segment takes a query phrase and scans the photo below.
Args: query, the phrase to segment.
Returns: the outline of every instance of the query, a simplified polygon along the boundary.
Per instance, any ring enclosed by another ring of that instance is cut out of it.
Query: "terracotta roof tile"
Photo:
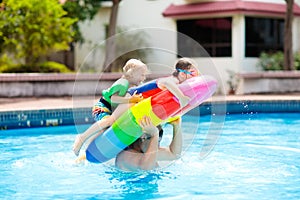
[[[286,4],[259,2],[248,1],[234,0],[228,1],[218,1],[198,3],[191,4],[177,5],[172,4],[163,12],[163,16],[168,17],[180,17],[198,15],[220,14],[237,13],[270,16],[284,16],[286,9]],[[295,2],[294,7],[294,16],[300,16],[300,8]]]

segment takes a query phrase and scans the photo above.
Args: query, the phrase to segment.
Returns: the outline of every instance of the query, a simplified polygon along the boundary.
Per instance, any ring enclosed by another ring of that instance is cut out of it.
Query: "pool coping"
[[[20,128],[40,127],[66,125],[83,124],[89,124],[94,122],[91,114],[91,110],[93,105],[97,99],[97,97],[65,97],[63,98],[38,98],[6,99],[7,101],[0,99],[0,130]],[[300,112],[300,95],[254,95],[248,96],[214,96],[206,101],[198,107],[190,111],[188,114],[193,115],[201,115],[201,116],[213,114],[227,114],[242,113],[246,114],[278,112]]]

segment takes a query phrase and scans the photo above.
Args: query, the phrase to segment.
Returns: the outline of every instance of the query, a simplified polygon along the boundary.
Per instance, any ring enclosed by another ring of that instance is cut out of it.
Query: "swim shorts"
[[[112,112],[111,110],[111,106],[106,100],[101,97],[99,100],[94,106],[92,110],[92,113],[95,121],[99,121],[105,118],[110,116]]]

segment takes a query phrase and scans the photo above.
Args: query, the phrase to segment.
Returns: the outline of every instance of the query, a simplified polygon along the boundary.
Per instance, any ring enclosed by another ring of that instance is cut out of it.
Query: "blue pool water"
[[[84,163],[77,165],[73,162],[75,158],[71,150],[75,135],[79,131],[85,130],[88,125],[24,129],[0,131],[0,199],[215,199],[300,199],[300,119],[298,113],[291,114],[285,113],[272,114],[234,114],[226,116],[225,123],[220,122],[223,126],[217,126],[218,122],[211,120],[211,116],[198,117],[192,116],[184,116],[183,121],[184,143],[184,150],[183,157],[174,163],[168,164],[159,170],[148,172],[133,173],[123,172],[113,167],[113,163],[101,164]],[[213,149],[209,148],[205,156],[201,156],[208,138],[213,138],[217,142]],[[162,145],[167,144],[171,138],[170,127],[166,126]],[[214,137],[207,137],[212,133]]]

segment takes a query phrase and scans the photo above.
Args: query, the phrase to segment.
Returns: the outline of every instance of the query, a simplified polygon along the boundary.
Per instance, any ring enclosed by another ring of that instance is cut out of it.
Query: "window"
[[[283,51],[284,31],[284,21],[285,20],[281,19],[261,18],[247,17],[245,18],[246,26],[245,35],[246,39],[245,52],[246,57],[259,57],[260,53],[264,51],[271,52],[279,51]]]
[[[183,20],[178,20],[177,23],[178,35],[177,39],[178,49],[178,53],[180,56],[195,57],[211,56],[216,57],[231,57],[232,53],[231,52],[232,48],[231,41],[232,29],[231,31],[232,17],[228,18],[213,18],[205,19]],[[209,55],[203,52],[201,46],[207,51]],[[184,34],[185,36],[181,35]]]

